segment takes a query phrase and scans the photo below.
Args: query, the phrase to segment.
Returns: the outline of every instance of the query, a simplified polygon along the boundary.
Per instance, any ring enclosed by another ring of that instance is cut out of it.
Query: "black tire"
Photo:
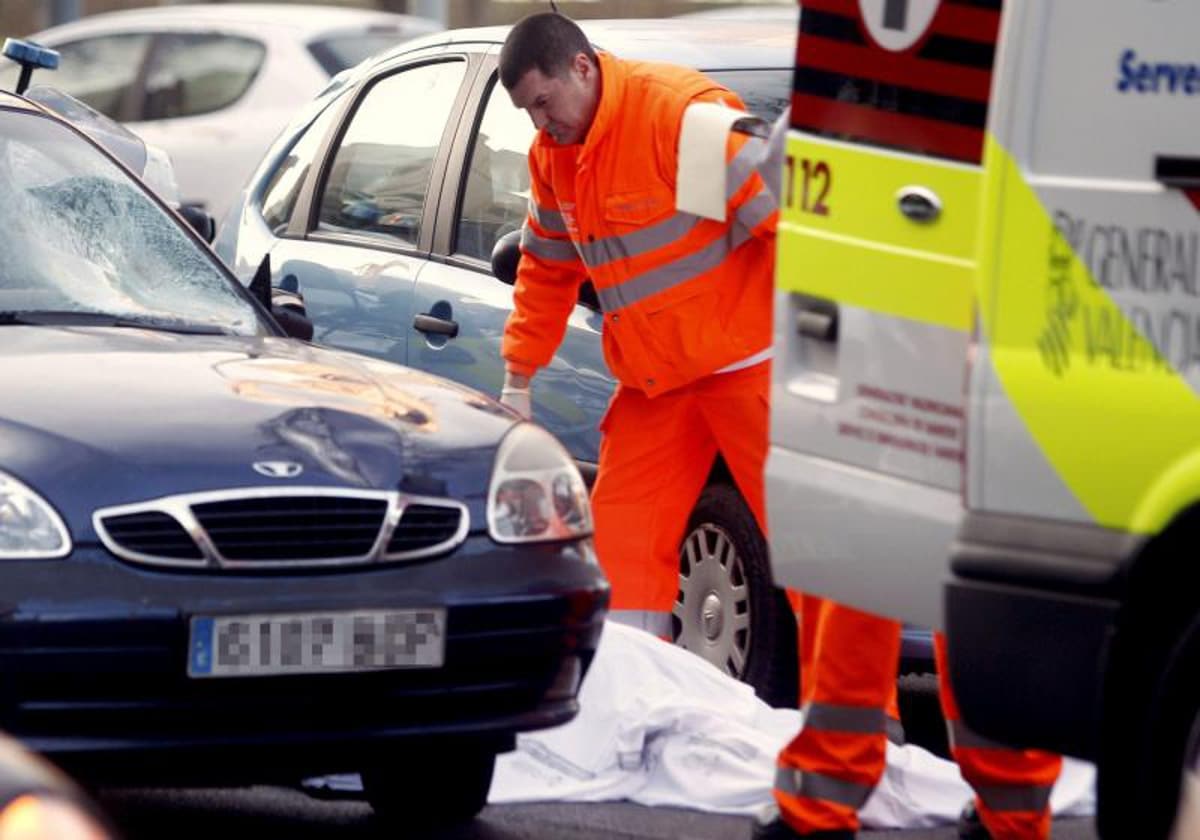
[[[1192,512],[1177,526],[1155,540],[1135,564],[1129,579],[1127,599],[1119,617],[1106,673],[1100,744],[1097,827],[1101,837],[1159,840],[1170,835],[1200,705],[1200,684],[1195,675],[1200,669],[1200,609],[1189,567],[1195,549],[1192,535],[1200,525],[1200,514]]]
[[[775,707],[796,707],[799,665],[795,616],[784,592],[773,585],[766,542],[751,512],[734,485],[716,481],[705,488],[689,520],[680,549],[680,586],[672,619],[674,642],[700,655],[729,674],[753,686],[758,696]],[[725,574],[737,592],[731,597],[721,597],[720,574]]]
[[[446,744],[432,746],[413,751],[403,750],[386,762],[377,761],[361,771],[364,793],[377,818],[387,823],[419,828],[439,828],[470,822],[485,807],[493,775],[496,754],[494,748]]]
[[[906,743],[917,745],[945,759],[950,759],[947,729],[941,708],[937,675],[930,673],[909,673],[898,678],[898,705]]]
[[[1163,840],[1170,836],[1184,776],[1194,756],[1197,722],[1200,715],[1200,683],[1195,678],[1200,669],[1200,620],[1194,619],[1184,635],[1153,649],[1143,647],[1136,668],[1140,675],[1133,677],[1130,667],[1121,667],[1123,686],[1108,696],[1098,784],[1098,827],[1101,838],[1137,837],[1141,840]],[[1128,639],[1120,648],[1126,666],[1133,651]]]

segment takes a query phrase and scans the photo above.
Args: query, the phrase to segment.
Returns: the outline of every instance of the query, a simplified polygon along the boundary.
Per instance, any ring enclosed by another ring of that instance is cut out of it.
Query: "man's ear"
[[[577,52],[573,60],[573,67],[583,80],[589,79],[596,69],[593,63],[586,54],[582,52]]]

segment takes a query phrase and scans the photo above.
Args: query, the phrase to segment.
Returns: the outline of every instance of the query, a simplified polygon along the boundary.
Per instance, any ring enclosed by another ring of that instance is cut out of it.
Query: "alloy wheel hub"
[[[679,590],[673,612],[676,630],[674,643],[699,655],[735,678],[743,678],[751,646],[749,588],[745,576],[743,561],[731,536],[723,529],[713,524],[704,523],[692,530],[685,538],[680,548]]]

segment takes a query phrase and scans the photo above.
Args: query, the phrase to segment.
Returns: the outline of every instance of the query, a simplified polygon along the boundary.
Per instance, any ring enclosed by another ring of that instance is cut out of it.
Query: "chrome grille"
[[[204,557],[196,543],[180,523],[168,514],[150,511],[110,517],[105,521],[105,525],[113,539],[139,553],[184,560],[200,561]]]
[[[308,560],[368,555],[378,538],[388,510],[388,500],[317,496],[240,499],[193,505],[192,512],[221,556],[232,561]]]
[[[165,497],[141,503],[97,510],[93,515],[94,528],[107,548],[119,557],[137,563],[166,566],[245,568],[335,565],[407,560],[450,552],[466,538],[470,520],[465,506],[453,500],[410,496],[398,492],[293,487],[283,491],[276,488],[248,488]]]
[[[451,539],[458,530],[462,513],[458,510],[447,507],[413,503],[406,506],[388,544],[387,553],[402,553],[430,548]]]

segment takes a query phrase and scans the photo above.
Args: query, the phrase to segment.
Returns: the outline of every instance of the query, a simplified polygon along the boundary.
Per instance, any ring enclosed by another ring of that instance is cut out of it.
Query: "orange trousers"
[[[803,606],[803,691],[805,722],[799,734],[780,752],[774,794],[785,821],[800,834],[824,830],[859,830],[858,810],[865,804],[886,767],[887,709],[894,704],[901,624],[826,600],[806,597]],[[1052,754],[1008,748],[973,735],[961,722],[947,676],[944,639],[939,633],[935,638],[941,700],[950,731],[952,753],[976,795],[976,808],[994,840],[1025,840],[1050,837],[1049,794],[1061,768],[1061,758]]]
[[[745,369],[709,376],[651,399],[636,389],[619,386],[600,425],[602,437],[597,478],[592,495],[597,556],[612,586],[611,616],[664,637],[671,637],[671,611],[677,596],[679,580],[679,546],[689,517],[719,452],[723,456],[738,489],[765,533],[764,470],[768,443],[770,362],[764,362]]]

